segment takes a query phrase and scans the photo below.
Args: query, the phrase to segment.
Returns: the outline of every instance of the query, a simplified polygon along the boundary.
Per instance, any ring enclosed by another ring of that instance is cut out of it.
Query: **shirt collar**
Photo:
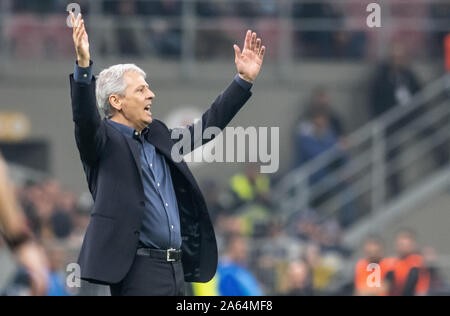
[[[116,122],[109,119],[108,118],[108,122],[115,128],[125,136],[131,138],[139,138],[140,135],[139,134],[136,130],[129,126],[119,123]],[[145,137],[149,131],[149,129],[150,128],[146,127],[142,130],[141,136],[142,135]]]
[[[135,132],[135,131],[132,127],[124,125],[108,119],[108,122],[115,128],[125,136],[132,138]]]

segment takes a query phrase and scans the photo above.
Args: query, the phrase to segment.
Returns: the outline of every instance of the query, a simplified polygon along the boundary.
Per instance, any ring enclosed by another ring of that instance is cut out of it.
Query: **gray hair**
[[[133,64],[119,64],[110,67],[102,71],[99,75],[96,81],[96,97],[98,106],[101,112],[107,117],[111,117],[113,113],[112,112],[112,108],[109,101],[109,96],[113,94],[124,96],[126,91],[127,86],[124,80],[124,74],[127,72],[135,72],[140,74],[146,79],[146,73],[140,68]]]

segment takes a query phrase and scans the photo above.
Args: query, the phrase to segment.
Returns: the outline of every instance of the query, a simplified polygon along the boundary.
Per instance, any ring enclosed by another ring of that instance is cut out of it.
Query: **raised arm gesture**
[[[261,45],[261,39],[256,37],[258,35],[250,30],[246,34],[244,46],[242,53],[238,45],[233,45],[235,52],[235,61],[238,72],[240,77],[246,81],[253,82],[259,73],[263,62],[264,55],[266,48]]]
[[[75,49],[77,56],[78,65],[85,68],[89,66],[90,60],[89,42],[87,33],[85,27],[84,21],[82,17],[81,13],[75,18],[72,11],[70,12],[73,28],[73,38]]]

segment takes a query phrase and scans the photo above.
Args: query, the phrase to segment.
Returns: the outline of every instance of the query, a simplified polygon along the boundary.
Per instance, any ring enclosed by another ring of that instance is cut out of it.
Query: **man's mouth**
[[[150,105],[149,105],[144,108],[144,109],[148,115],[151,115],[150,109]]]

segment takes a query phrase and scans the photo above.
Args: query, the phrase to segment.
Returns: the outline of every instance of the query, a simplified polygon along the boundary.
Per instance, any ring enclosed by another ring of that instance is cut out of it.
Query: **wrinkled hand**
[[[256,37],[258,35],[250,30],[246,34],[244,46],[242,53],[238,45],[233,45],[235,52],[235,61],[239,76],[243,79],[249,82],[253,82],[259,73],[263,62],[264,54],[266,49],[265,46],[261,46],[261,39]]]
[[[89,42],[87,33],[85,27],[84,21],[82,18],[81,12],[75,19],[73,12],[70,12],[73,29],[73,38],[75,49],[77,55],[78,65],[85,68],[89,66],[90,60]]]

